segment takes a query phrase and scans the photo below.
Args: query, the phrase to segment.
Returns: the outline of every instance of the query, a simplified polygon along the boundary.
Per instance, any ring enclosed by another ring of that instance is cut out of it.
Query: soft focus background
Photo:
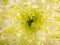
[[[60,45],[60,0],[0,0],[0,45]],[[32,27],[31,28],[29,27],[28,26],[26,21],[28,20],[28,17],[33,18],[32,16],[33,16],[37,17],[34,19],[37,19],[37,22],[36,23],[32,23]]]

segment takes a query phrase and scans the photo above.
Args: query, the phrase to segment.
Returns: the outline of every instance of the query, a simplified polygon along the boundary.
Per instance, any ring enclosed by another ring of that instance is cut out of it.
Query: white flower
[[[33,3],[32,8],[38,8],[38,5],[34,4]]]

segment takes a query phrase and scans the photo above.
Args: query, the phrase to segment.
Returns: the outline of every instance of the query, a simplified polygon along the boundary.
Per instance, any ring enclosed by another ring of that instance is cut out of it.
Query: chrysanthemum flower
[[[0,0],[0,45],[60,45],[60,1],[58,0]]]

